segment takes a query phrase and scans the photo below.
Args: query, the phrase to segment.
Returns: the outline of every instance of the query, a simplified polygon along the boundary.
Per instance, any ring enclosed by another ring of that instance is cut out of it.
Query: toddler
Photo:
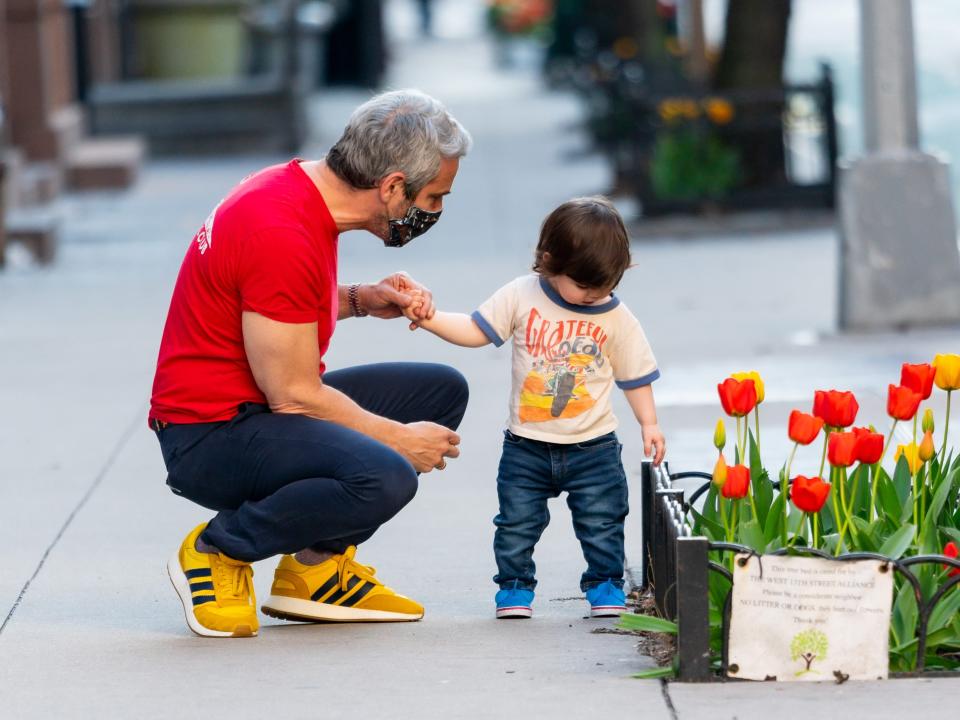
[[[622,219],[608,200],[596,197],[571,200],[556,208],[543,222],[531,275],[520,277],[501,288],[471,315],[437,312],[432,319],[419,321],[419,326],[450,342],[470,348],[513,341],[509,428],[505,430],[497,483],[499,503],[494,544],[499,590],[495,597],[497,618],[530,618],[536,583],[533,549],[550,519],[546,501],[566,492],[574,528],[588,566],[580,580],[594,617],[612,616],[624,612],[624,520],[628,510],[627,483],[610,400],[614,383],[623,391],[641,427],[645,453],[659,465],[665,453],[665,441],[658,424],[651,385],[660,373],[639,321],[613,293],[630,263],[629,241]]]

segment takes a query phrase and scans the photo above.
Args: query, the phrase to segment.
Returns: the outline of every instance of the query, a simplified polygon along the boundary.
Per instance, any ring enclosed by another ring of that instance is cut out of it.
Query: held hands
[[[417,472],[427,473],[435,469],[442,470],[446,467],[446,458],[454,458],[460,455],[459,445],[460,441],[459,435],[446,427],[430,422],[423,421],[404,425],[400,440],[395,449],[408,459]]]
[[[390,319],[405,316],[411,321],[411,329],[415,329],[417,320],[431,319],[436,311],[433,302],[432,293],[425,287],[411,278],[404,272],[397,272],[375,284],[361,286],[359,290],[360,306],[372,316],[384,319]]]
[[[666,448],[666,444],[664,436],[658,424],[641,425],[645,457],[653,457],[653,464],[658,467],[665,456]]]

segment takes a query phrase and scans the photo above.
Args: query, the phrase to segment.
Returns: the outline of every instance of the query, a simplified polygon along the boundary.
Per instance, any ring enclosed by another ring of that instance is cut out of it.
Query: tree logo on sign
[[[805,663],[805,668],[797,672],[797,677],[811,672],[818,673],[811,666],[815,660],[822,660],[827,656],[828,644],[828,637],[822,632],[815,629],[810,629],[796,634],[791,643],[791,659],[795,661],[802,659]]]

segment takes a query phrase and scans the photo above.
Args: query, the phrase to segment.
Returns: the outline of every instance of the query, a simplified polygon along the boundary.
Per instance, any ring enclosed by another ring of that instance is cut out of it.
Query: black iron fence
[[[712,573],[726,579],[732,590],[733,576],[729,569],[716,560],[727,554],[758,556],[752,548],[733,543],[712,542],[705,537],[694,535],[686,515],[692,504],[708,487],[710,475],[702,472],[670,473],[666,462],[658,468],[645,460],[641,476],[643,586],[652,591],[657,611],[661,616],[675,621],[679,629],[677,640],[678,680],[692,682],[703,682],[734,677],[736,669],[728,665],[729,622],[732,592],[727,591],[722,614],[721,650],[719,668],[713,663],[709,607],[709,582]],[[913,569],[923,565],[943,566],[948,563],[960,569],[960,561],[940,555],[920,555],[896,559],[875,553],[857,552],[834,556],[815,548],[796,546],[790,552],[844,562],[859,560],[879,560],[910,584],[918,612],[916,629],[917,651],[917,668],[911,673],[894,673],[895,676],[936,675],[956,676],[955,672],[924,672],[929,619],[940,602],[952,588],[960,585],[960,574],[950,577],[925,598],[919,579]],[[684,491],[674,486],[675,481],[690,478],[704,479],[708,483],[694,492],[689,503],[684,499]],[[782,549],[769,554],[784,555],[788,550]]]

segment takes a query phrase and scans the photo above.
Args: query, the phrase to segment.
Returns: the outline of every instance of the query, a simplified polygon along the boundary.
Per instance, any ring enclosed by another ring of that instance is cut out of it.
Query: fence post
[[[642,460],[641,478],[641,530],[642,534],[641,545],[641,568],[642,574],[641,581],[643,591],[649,590],[651,583],[651,570],[652,558],[650,552],[653,529],[653,522],[654,504],[657,500],[655,492],[656,488],[656,483],[651,460],[646,459]]]
[[[679,679],[688,682],[704,682],[711,680],[710,659],[709,596],[708,587],[708,551],[709,541],[703,537],[679,537],[676,542],[676,599],[678,631],[677,639],[679,663]]]

